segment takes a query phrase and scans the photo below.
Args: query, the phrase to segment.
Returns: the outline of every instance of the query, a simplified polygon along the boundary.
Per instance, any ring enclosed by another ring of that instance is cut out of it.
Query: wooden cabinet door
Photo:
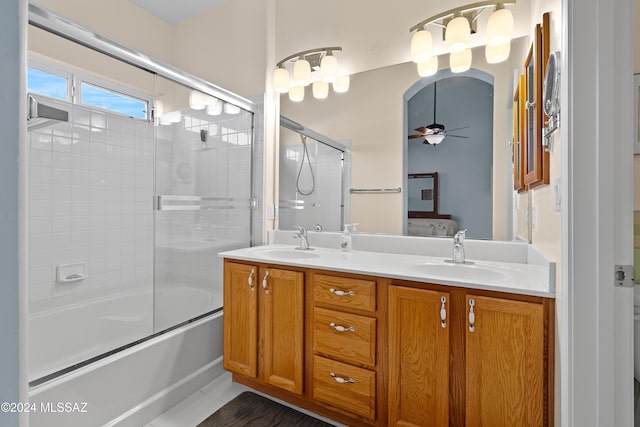
[[[224,325],[223,362],[224,368],[230,371],[251,377],[256,379],[257,373],[258,312],[257,308],[258,300],[258,267],[253,265],[240,264],[226,261],[224,268]]]
[[[467,295],[466,368],[466,426],[503,427],[534,427],[543,425],[544,397],[544,350],[543,345],[544,333],[543,310],[542,304],[524,302],[471,295]],[[473,307],[473,316],[469,315]]]
[[[389,331],[389,426],[449,426],[449,329],[448,319],[442,321],[441,314],[444,299],[445,316],[449,316],[449,294],[427,290],[396,286],[389,286],[389,310],[388,317]]]
[[[261,287],[262,327],[264,344],[263,359],[263,378],[265,382],[297,394],[301,396],[303,390],[304,358],[304,273],[274,268],[262,268],[261,273]]]

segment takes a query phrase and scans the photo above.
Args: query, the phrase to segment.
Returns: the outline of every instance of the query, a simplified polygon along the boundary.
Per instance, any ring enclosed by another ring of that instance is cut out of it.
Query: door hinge
[[[615,286],[619,287],[632,288],[635,283],[635,276],[634,267],[631,265],[615,265],[614,274],[614,282]]]

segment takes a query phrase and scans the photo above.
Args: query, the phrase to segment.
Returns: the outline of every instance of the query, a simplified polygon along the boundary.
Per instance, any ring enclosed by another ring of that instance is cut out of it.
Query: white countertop
[[[555,298],[554,288],[548,266],[520,263],[467,259],[475,264],[465,265],[445,263],[444,258],[429,256],[354,250],[347,252],[337,249],[317,247],[310,251],[297,250],[295,245],[272,244],[228,251],[219,253],[220,257],[232,259],[360,274],[469,288],[545,297]]]

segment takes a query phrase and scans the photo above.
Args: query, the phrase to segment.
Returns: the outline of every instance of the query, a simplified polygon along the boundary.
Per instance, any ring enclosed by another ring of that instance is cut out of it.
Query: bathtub
[[[40,410],[29,414],[29,427],[48,427],[55,426],[76,427],[99,426],[138,427],[145,424],[224,373],[222,366],[223,319],[220,311],[112,355],[43,384],[30,388],[28,400]],[[51,411],[61,403],[73,411]]]

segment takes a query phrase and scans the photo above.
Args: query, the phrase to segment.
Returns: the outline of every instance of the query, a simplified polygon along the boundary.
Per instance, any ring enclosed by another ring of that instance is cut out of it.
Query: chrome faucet
[[[297,233],[293,235],[293,238],[297,238],[300,239],[300,246],[296,249],[303,250],[311,250],[309,243],[307,234],[307,230],[305,227],[301,226],[294,226],[298,231]]]
[[[458,231],[454,236],[453,241],[453,250],[452,263],[465,263],[464,240],[466,236],[466,229]]]

